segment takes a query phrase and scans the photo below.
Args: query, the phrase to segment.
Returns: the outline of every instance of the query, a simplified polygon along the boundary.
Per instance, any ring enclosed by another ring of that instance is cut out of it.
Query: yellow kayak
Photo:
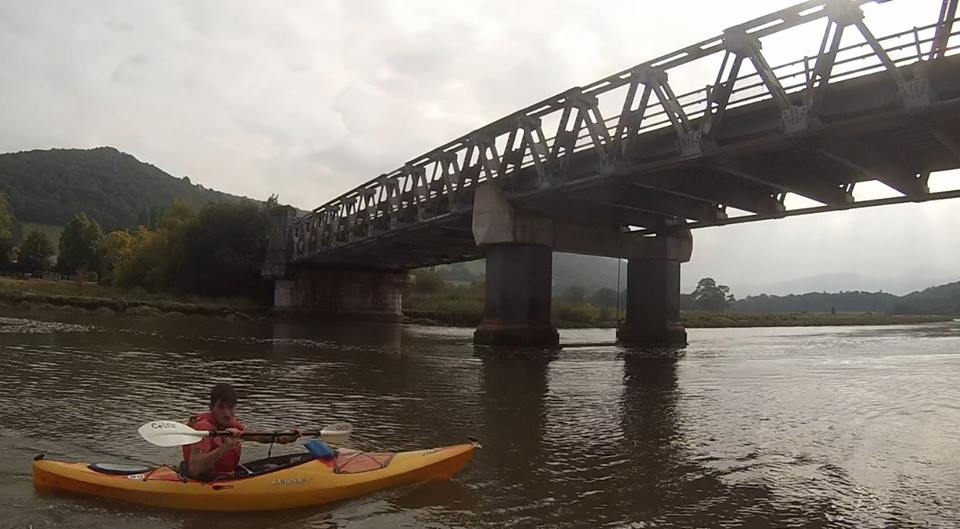
[[[319,459],[308,453],[284,455],[245,464],[240,468],[250,475],[208,482],[184,479],[171,467],[138,467],[53,461],[38,455],[33,464],[34,485],[39,490],[58,490],[106,497],[163,508],[215,511],[251,511],[274,510],[318,505],[361,496],[379,490],[400,485],[437,479],[448,479],[468,463],[479,444],[472,442],[433,449],[391,453],[372,453],[341,449],[334,458]]]

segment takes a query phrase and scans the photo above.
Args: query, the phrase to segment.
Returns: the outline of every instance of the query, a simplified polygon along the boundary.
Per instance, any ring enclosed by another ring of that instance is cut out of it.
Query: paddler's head
[[[215,422],[216,429],[223,429],[229,426],[233,422],[235,415],[235,409],[237,401],[237,393],[231,385],[224,383],[220,383],[213,386],[210,395],[210,410]]]

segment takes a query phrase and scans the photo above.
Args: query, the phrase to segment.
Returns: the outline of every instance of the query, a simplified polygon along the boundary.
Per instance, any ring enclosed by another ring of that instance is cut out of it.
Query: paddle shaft
[[[187,425],[173,421],[159,421],[148,422],[138,429],[138,433],[146,440],[154,445],[166,447],[187,445],[194,444],[204,438],[233,436],[235,434],[225,431],[207,431],[194,429]],[[338,423],[319,430],[301,431],[241,432],[237,437],[264,443],[287,443],[304,436],[317,437],[326,441],[336,443],[341,443],[346,441],[352,430],[350,423]]]
[[[294,436],[299,437],[308,436],[319,437],[325,433],[319,430],[317,431],[309,431],[297,432],[293,431],[285,432],[243,432],[237,436],[242,439],[249,438],[273,438]],[[224,431],[209,431],[206,436],[213,437],[221,437],[232,436],[232,433]]]

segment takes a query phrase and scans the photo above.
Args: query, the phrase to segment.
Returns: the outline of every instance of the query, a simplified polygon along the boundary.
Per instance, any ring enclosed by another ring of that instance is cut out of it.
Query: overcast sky
[[[278,192],[281,200],[307,210],[430,149],[537,100],[602,77],[677,48],[719,34],[722,29],[796,2],[779,0],[592,1],[216,1],[82,1],[9,0],[0,5],[0,152],[66,147],[89,148],[107,144],[204,186],[261,199]],[[892,206],[696,231],[693,261],[684,267],[685,280],[710,275],[730,285],[757,285],[840,271],[889,278],[922,269],[933,280],[960,279],[960,200],[918,205]],[[867,9],[867,22],[877,35],[934,22],[940,0],[897,0]],[[764,44],[771,63],[816,53],[822,24]],[[960,177],[947,174],[933,179],[936,188],[960,188]],[[711,73],[690,76],[702,85],[713,80]],[[873,196],[866,186],[857,197]]]

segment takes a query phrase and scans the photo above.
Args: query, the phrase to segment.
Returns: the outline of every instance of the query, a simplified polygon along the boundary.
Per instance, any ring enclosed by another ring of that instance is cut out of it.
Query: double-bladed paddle
[[[209,431],[197,430],[184,424],[172,421],[152,421],[145,424],[138,429],[138,433],[147,441],[157,446],[166,447],[181,446],[195,443],[207,437],[231,436],[231,433],[223,431]],[[238,437],[242,439],[270,440],[285,437],[295,436],[317,437],[325,441],[337,444],[344,442],[352,431],[352,426],[348,423],[338,423],[328,426],[318,431],[290,432],[243,432]]]

